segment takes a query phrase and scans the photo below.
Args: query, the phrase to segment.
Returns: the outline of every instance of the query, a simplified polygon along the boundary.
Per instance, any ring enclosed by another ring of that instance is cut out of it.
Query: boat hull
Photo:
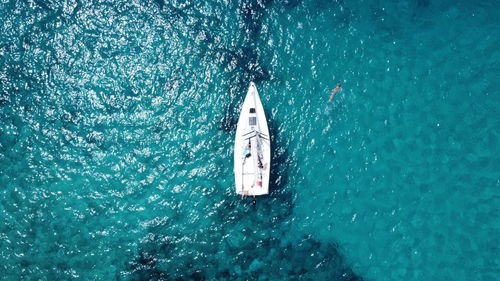
[[[234,162],[235,184],[237,194],[253,196],[265,195],[269,193],[269,183],[271,163],[271,148],[269,131],[265,114],[255,83],[251,82],[241,110],[236,131],[234,151]]]

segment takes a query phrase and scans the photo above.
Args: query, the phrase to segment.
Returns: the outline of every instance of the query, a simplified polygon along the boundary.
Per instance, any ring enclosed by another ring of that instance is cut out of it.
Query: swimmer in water
[[[332,101],[337,92],[340,90],[342,85],[341,82],[332,90],[329,100],[328,101],[328,102]]]

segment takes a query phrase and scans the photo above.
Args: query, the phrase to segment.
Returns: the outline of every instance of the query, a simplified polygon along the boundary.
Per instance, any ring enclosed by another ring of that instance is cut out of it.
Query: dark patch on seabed
[[[271,119],[269,123],[273,149],[272,156],[272,175],[270,183],[272,187],[271,194],[266,197],[259,197],[257,205],[253,206],[249,200],[243,200],[232,195],[234,199],[225,199],[226,203],[216,208],[214,218],[209,230],[201,233],[193,234],[188,245],[182,242],[178,245],[173,241],[182,241],[185,235],[174,230],[176,225],[182,225],[184,217],[180,216],[171,218],[167,223],[149,228],[148,239],[140,244],[140,251],[135,259],[129,263],[128,268],[132,280],[303,280],[328,280],[361,281],[361,277],[357,276],[346,264],[336,244],[319,242],[308,235],[296,241],[284,243],[293,214],[294,191],[286,187],[290,168],[294,166],[295,161],[286,148],[286,140],[282,140],[278,134],[279,122]],[[192,252],[191,257],[179,256],[180,249]],[[214,200],[224,199],[229,194],[219,194],[220,198]],[[165,264],[166,259],[171,261]],[[242,230],[237,228],[243,226]],[[259,231],[255,232],[257,226]]]
[[[417,6],[420,7],[428,7],[430,4],[430,0],[417,0],[416,3],[417,1]]]

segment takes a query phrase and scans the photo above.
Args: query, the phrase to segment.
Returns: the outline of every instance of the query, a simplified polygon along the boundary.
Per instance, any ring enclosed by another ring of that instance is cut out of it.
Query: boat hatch
[[[258,118],[254,117],[249,117],[249,125],[251,126],[255,126],[256,124],[256,119]]]
[[[256,113],[255,108],[250,108],[249,113]]]

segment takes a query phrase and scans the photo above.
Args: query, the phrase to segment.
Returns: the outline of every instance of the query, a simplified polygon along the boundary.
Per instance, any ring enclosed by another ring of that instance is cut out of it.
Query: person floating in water
[[[337,92],[341,89],[342,83],[340,82],[332,91],[329,99],[328,102],[332,101]]]

